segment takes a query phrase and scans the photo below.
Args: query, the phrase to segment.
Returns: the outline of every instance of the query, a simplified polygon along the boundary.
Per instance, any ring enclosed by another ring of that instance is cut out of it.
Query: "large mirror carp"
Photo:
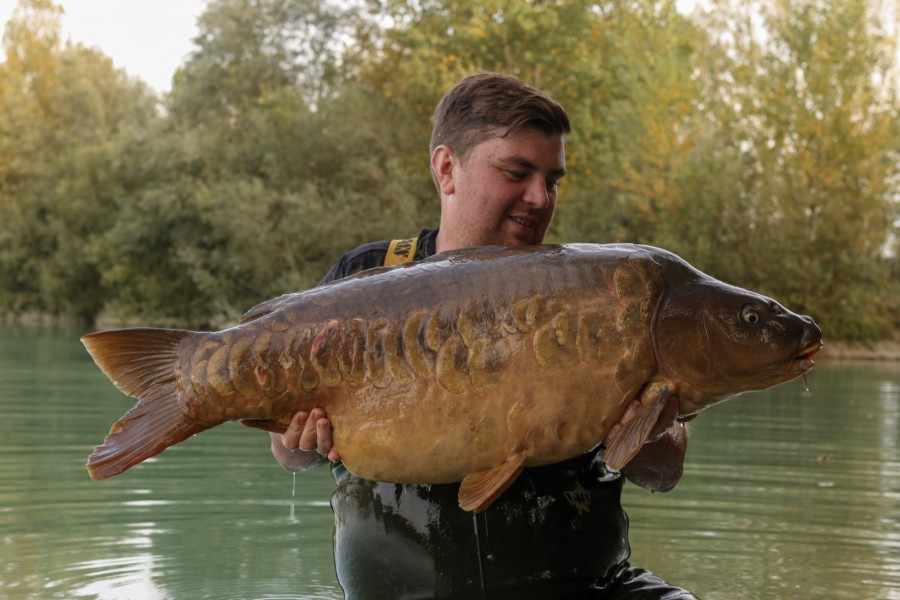
[[[672,253],[645,245],[575,245],[508,248],[479,248],[441,254],[422,262],[372,270],[313,289],[276,298],[251,309],[236,327],[213,333],[153,328],[114,330],[85,335],[82,341],[103,372],[125,393],[138,399],[87,461],[91,478],[100,479],[115,475],[197,433],[230,420],[281,433],[296,412],[322,406],[333,424],[334,446],[351,472],[370,480],[418,484],[460,482],[460,505],[467,510],[484,510],[525,468],[570,459],[605,444],[604,459],[610,468],[620,470],[642,446],[669,396],[677,396],[682,418],[742,392],[765,389],[806,374],[822,344],[821,331],[810,317],[794,314],[770,298],[726,284],[700,272]],[[609,434],[634,398],[641,402],[635,417]]]

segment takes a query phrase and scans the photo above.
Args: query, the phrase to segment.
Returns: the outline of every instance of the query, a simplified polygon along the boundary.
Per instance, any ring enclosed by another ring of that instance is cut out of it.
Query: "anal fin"
[[[614,435],[606,440],[606,449],[603,455],[603,460],[609,468],[615,471],[620,471],[634,456],[644,444],[657,421],[666,402],[671,394],[671,390],[667,385],[657,390],[652,391],[649,398],[642,399],[642,406],[639,412]]]
[[[521,452],[510,457],[503,463],[488,470],[466,475],[462,481],[459,492],[459,505],[464,510],[479,513],[488,508],[512,483],[522,471],[527,457],[527,453]]]

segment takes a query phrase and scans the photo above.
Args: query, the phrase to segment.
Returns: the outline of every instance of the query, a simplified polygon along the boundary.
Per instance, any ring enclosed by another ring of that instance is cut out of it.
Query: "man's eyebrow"
[[[538,171],[539,169],[537,165],[531,161],[521,156],[514,155],[506,158],[501,158],[499,162],[508,164],[511,163],[522,167],[532,171]],[[561,178],[566,175],[566,171],[565,167],[560,169],[552,169],[548,174],[553,177],[557,178]]]

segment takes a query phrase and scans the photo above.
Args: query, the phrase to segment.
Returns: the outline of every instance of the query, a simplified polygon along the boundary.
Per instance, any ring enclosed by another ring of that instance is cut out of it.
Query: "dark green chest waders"
[[[511,599],[579,597],[590,589],[596,593],[628,557],[627,519],[620,505],[621,477],[602,480],[602,463],[589,455],[563,463],[526,470],[493,506],[477,515],[460,510],[457,504],[458,484],[419,486],[380,483],[357,478],[340,465],[334,468],[337,488],[331,502],[336,518],[335,555],[338,577],[348,599],[422,598]]]
[[[390,484],[359,479],[339,464],[333,470],[337,486],[331,502],[335,517],[335,560],[337,575],[348,600],[463,599],[539,599],[584,598],[596,595],[619,570],[628,557],[627,518],[620,504],[622,477],[610,475],[594,452],[567,462],[525,470],[513,485],[486,511],[477,515],[460,510],[457,502],[458,484],[422,486]],[[416,238],[389,243],[384,264],[399,264],[413,259]]]

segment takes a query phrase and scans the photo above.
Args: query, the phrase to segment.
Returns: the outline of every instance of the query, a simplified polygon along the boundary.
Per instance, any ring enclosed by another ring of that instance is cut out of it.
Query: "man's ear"
[[[455,186],[454,167],[456,162],[454,152],[447,146],[442,144],[435,148],[431,158],[431,168],[441,194],[448,196],[455,193]]]

